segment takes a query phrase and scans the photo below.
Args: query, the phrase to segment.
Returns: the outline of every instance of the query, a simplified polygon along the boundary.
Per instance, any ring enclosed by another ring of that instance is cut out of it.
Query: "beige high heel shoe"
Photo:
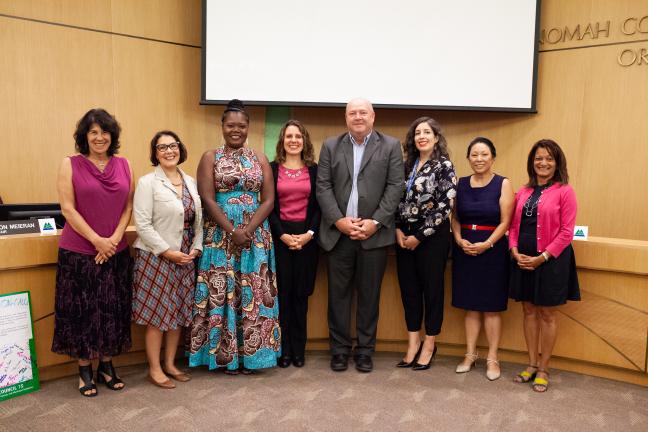
[[[493,381],[499,379],[501,375],[501,371],[500,369],[498,360],[490,358],[487,358],[486,363],[486,376],[489,381]],[[498,370],[494,371],[490,369],[489,370],[489,365],[496,365]]]
[[[478,353],[466,353],[464,357],[470,361],[470,363],[466,365],[463,360],[459,365],[458,364],[455,370],[456,373],[466,373],[470,371],[476,363],[478,358]]]

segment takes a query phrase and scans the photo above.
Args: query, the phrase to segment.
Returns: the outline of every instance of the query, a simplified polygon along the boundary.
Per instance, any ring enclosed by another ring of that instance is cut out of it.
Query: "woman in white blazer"
[[[187,175],[177,166],[187,159],[186,147],[173,131],[160,131],[153,137],[150,147],[150,158],[155,170],[139,179],[134,198],[134,217],[138,237],[133,247],[137,249],[133,289],[133,320],[138,324],[147,325],[145,341],[149,369],[148,380],[159,387],[171,389],[176,386],[168,377],[180,382],[190,381],[190,375],[176,368],[174,361],[182,329],[190,324],[195,283],[194,259],[202,252],[202,208],[194,179]],[[160,363],[160,354],[164,331],[165,335],[164,369]]]

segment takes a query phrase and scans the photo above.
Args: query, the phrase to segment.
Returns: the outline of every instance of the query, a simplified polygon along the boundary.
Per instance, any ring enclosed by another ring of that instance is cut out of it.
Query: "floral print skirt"
[[[107,356],[115,356],[127,351],[131,346],[132,261],[128,247],[109,259],[106,263],[99,265],[95,263],[94,256],[60,249],[58,253],[58,266],[56,276],[55,309],[55,324],[52,351],[80,359],[94,359]]]

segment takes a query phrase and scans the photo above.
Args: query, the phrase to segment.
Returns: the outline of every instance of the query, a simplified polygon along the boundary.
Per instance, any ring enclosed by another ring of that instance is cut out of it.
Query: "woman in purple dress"
[[[507,242],[505,236],[511,219],[514,198],[511,184],[508,179],[493,173],[492,168],[496,155],[496,148],[488,138],[477,137],[468,146],[467,155],[473,174],[459,180],[455,207],[452,222],[452,229],[455,242],[453,252],[453,291],[452,306],[466,310],[465,321],[467,352],[464,359],[456,368],[457,373],[469,372],[478,358],[476,345],[483,317],[485,331],[489,346],[486,364],[486,376],[491,381],[500,378],[500,371],[497,354],[501,331],[501,319],[500,312],[506,310],[508,297],[508,276],[509,262]]]
[[[125,386],[117,375],[111,361],[112,357],[128,350],[131,345],[131,275],[132,263],[124,233],[131,216],[133,192],[133,175],[128,161],[118,156],[120,127],[116,120],[103,109],[91,109],[80,119],[74,136],[78,154],[63,159],[57,181],[57,187],[62,210],[66,222],[59,244],[55,302],[55,325],[52,351],[79,359],[79,391],[85,397],[97,396],[97,389],[93,380],[91,359],[99,359],[97,382],[103,382],[110,390],[120,390]]]

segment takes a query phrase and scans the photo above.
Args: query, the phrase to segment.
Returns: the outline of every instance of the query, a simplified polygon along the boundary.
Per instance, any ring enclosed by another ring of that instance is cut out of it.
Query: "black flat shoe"
[[[436,343],[435,345],[432,356],[430,358],[427,364],[421,364],[417,362],[415,364],[411,369],[417,371],[422,370],[426,370],[430,368],[432,361],[433,360],[435,356],[437,351],[437,348]]]
[[[409,368],[414,366],[422,350],[423,344],[423,342],[421,342],[417,351],[412,361],[410,362],[406,362],[403,360],[396,364],[396,367],[401,368]]]
[[[373,369],[373,364],[371,356],[362,354],[357,354],[359,355],[354,356],[354,359],[356,370],[365,373],[371,372]]]
[[[100,361],[97,370],[97,382],[105,384],[108,389],[115,391],[119,391],[123,390],[124,386],[116,387],[119,384],[123,384],[123,381],[117,376],[116,371],[113,365],[111,360],[106,362]]]
[[[302,368],[305,364],[305,358],[302,356],[294,356],[293,359],[292,363],[294,367]]]
[[[79,366],[79,375],[84,385],[84,386],[79,388],[80,394],[85,397],[96,397],[98,393],[96,385],[93,381],[93,377],[92,364],[84,366]],[[94,393],[86,393],[93,391],[94,389]]]
[[[348,366],[348,360],[349,356],[346,354],[334,354],[331,359],[330,366],[332,370],[338,372],[347,370]]]
[[[282,368],[286,368],[290,366],[292,362],[292,358],[289,356],[280,356],[277,363],[278,367]]]

